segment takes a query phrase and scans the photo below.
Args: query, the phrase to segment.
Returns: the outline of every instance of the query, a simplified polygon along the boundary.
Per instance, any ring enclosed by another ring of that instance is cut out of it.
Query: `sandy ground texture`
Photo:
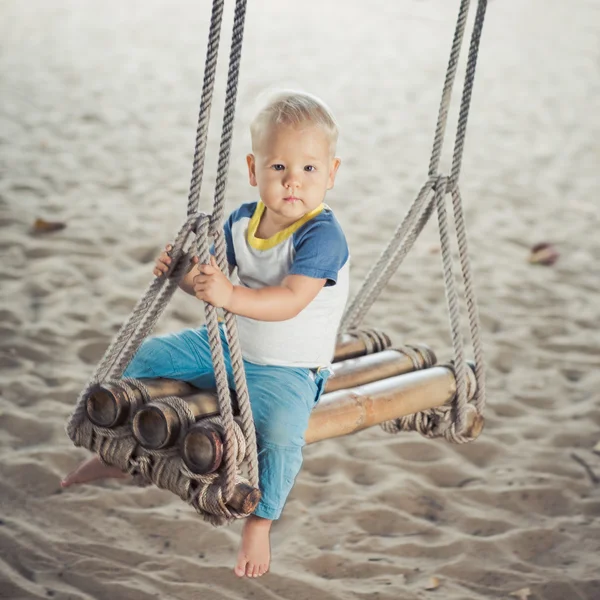
[[[0,597],[11,599],[182,599],[391,600],[519,598],[529,600],[592,600],[600,598],[600,456],[593,449],[600,439],[600,235],[599,118],[600,4],[594,0],[493,0],[489,8],[461,178],[489,370],[487,427],[478,442],[460,447],[411,435],[391,436],[377,429],[311,446],[284,515],[273,531],[274,558],[271,573],[259,580],[238,580],[231,571],[241,524],[215,530],[169,492],[107,483],[61,492],[58,478],[87,455],[66,437],[63,426],[87,377],[149,281],[154,255],[177,231],[184,218],[208,24],[209,3],[144,1],[4,0],[0,28],[0,212],[2,248],[0,330]],[[271,86],[294,85],[318,94],[331,104],[342,126],[340,179],[328,199],[346,230],[352,250],[355,287],[367,271],[426,178],[434,126],[458,3],[445,0],[265,2],[250,2],[228,194],[228,208],[256,198],[244,175],[249,123],[257,94]],[[428,343],[443,361],[451,355],[436,228],[431,223],[366,320],[403,341]],[[178,295],[158,326],[160,333],[200,323],[202,311],[196,300]],[[221,111],[215,107],[203,201],[208,209],[214,178]],[[540,241],[554,242],[561,256],[552,268],[528,263],[530,245]],[[64,223],[62,231],[35,235],[31,229],[36,217]],[[223,103],[223,78],[214,105]],[[456,103],[448,121],[453,131]]]

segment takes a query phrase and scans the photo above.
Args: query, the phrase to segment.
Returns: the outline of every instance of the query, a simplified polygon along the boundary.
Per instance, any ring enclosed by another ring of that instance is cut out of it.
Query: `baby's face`
[[[296,127],[292,126],[274,126],[264,133],[253,154],[248,155],[248,161],[250,184],[259,188],[260,198],[267,208],[283,220],[292,223],[319,206],[323,201],[327,190],[333,187],[340,160],[331,156],[330,143],[327,135],[319,125],[307,124]]]

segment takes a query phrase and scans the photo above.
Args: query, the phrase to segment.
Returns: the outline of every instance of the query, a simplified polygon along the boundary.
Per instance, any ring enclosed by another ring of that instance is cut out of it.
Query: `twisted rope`
[[[215,81],[215,77],[222,24],[224,0],[213,0],[210,30],[209,28],[208,44],[205,62],[204,77],[199,113],[190,187],[188,198],[187,215],[191,216],[198,212],[199,201],[204,167],[211,107]]]
[[[467,23],[470,0],[461,0],[439,108],[427,180],[392,239],[367,276],[361,288],[346,310],[341,323],[342,332],[358,327],[373,304],[414,243],[416,238],[436,207],[442,251],[442,262],[454,356],[454,367],[458,390],[452,406],[453,440],[459,440],[466,423],[466,416],[469,406],[466,391],[467,369],[460,326],[460,307],[453,274],[448,223],[445,206],[445,197],[449,192],[452,196],[461,271],[463,277],[469,321],[470,334],[475,356],[475,374],[477,382],[477,392],[474,402],[477,412],[482,413],[485,403],[485,377],[482,344],[477,305],[468,256],[466,232],[458,183],[465,143],[468,118],[484,19],[488,0],[479,0],[469,48],[450,177],[441,176],[438,172],[447,124],[447,118]],[[422,419],[418,426],[422,429],[427,422],[433,431],[441,416],[437,420],[429,417]],[[431,189],[435,189],[434,199],[429,198]],[[394,429],[393,421],[385,430]]]
[[[401,224],[396,230],[386,248],[368,274],[359,291],[346,310],[342,319],[340,327],[340,331],[350,331],[359,327],[368,311],[374,303],[389,280],[410,250],[428,220],[432,210],[432,200],[428,198],[436,179],[431,177],[422,188]]]
[[[460,431],[464,430],[466,416],[465,414],[467,401],[466,382],[466,361],[464,353],[464,344],[461,332],[460,307],[453,270],[453,261],[451,251],[449,229],[445,203],[447,177],[440,176],[436,189],[435,198],[435,203],[437,207],[444,280],[449,317],[454,357],[457,392],[453,408],[454,412],[453,420],[456,424],[456,428]]]
[[[468,13],[470,6],[470,0],[461,0],[458,16],[445,78],[435,131],[433,146],[428,173],[430,177],[438,175],[438,169],[441,156],[447,123],[447,118],[457,71],[460,54],[466,29]],[[474,71],[471,77],[474,78]]]
[[[205,303],[206,324],[211,353],[218,398],[219,410],[222,418],[224,430],[224,464],[223,495],[226,503],[231,497],[235,486],[235,479],[237,468],[233,451],[233,429],[234,425],[230,391],[221,340],[217,309],[209,303]],[[208,239],[208,231],[209,223],[208,216],[202,219],[198,232],[197,241],[198,256],[202,264],[210,264],[210,253]]]
[[[167,276],[155,278],[134,308],[128,320],[124,323],[119,331],[99,362],[94,373],[79,396],[74,410],[67,423],[66,429],[69,436],[76,445],[81,445],[76,441],[77,435],[76,431],[85,419],[85,403],[91,389],[112,376],[120,376],[143,340],[150,332],[184,275],[184,270],[180,265],[180,261],[187,261],[183,256],[183,246],[192,228],[193,223],[189,218],[179,232],[173,245],[173,263]]]
[[[233,27],[224,114],[212,216],[210,222],[209,234],[214,237],[215,257],[221,270],[227,273],[228,266],[226,254],[226,244],[222,232],[225,204],[224,200],[227,182],[227,175],[230,158],[237,91],[241,61],[246,7],[246,0],[238,0],[236,4]],[[252,485],[258,486],[258,468],[255,429],[251,409],[235,315],[225,311],[226,329],[242,427],[246,441],[249,479]]]
[[[473,279],[470,264],[467,235],[459,189],[455,187],[452,191],[454,218],[457,236],[460,264],[465,290],[466,303],[475,364],[476,391],[474,402],[479,414],[483,412],[485,406],[486,392],[484,358],[480,321],[478,311],[478,307],[475,297]]]
[[[218,521],[237,517],[225,505],[231,497],[237,481],[237,459],[241,451],[248,456],[251,485],[257,486],[258,476],[256,441],[235,317],[228,313],[225,318],[245,442],[239,442],[239,427],[234,421],[216,309],[205,303],[207,328],[213,362],[224,435],[224,474],[218,482],[213,477],[210,484],[215,490],[208,492],[207,483],[195,488],[192,499],[189,484],[181,482],[181,469],[168,467],[165,457],[147,453],[139,457],[133,457],[134,442],[125,443],[127,427],[110,430],[95,427],[85,419],[86,401],[92,388],[110,378],[120,377],[133,356],[153,328],[190,265],[190,256],[183,251],[194,232],[197,240],[193,248],[203,263],[210,263],[209,237],[215,237],[216,258],[221,269],[227,273],[226,247],[221,231],[224,212],[224,201],[232,138],[246,8],[246,0],[236,0],[226,97],[213,211],[211,216],[200,214],[198,208],[203,176],[209,124],[223,15],[224,0],[214,0],[213,4],[194,152],[186,221],[176,237],[171,252],[172,264],[167,276],[154,279],[105,353],[90,380],[80,395],[67,424],[67,432],[76,445],[84,445],[98,452],[102,459],[140,477],[191,499],[200,510],[218,511],[211,517]]]
[[[474,23],[467,62],[465,78],[459,113],[457,131],[450,177],[450,190],[456,186],[458,181],[464,153],[464,149],[469,112],[473,89],[478,55],[487,6],[487,0],[479,0]]]

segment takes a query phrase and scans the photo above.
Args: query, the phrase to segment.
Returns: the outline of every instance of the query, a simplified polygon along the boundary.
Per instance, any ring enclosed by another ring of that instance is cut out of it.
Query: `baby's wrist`
[[[227,312],[235,313],[234,306],[235,308],[235,304],[236,288],[238,287],[232,284],[231,285],[229,296],[226,302],[224,303],[223,307]]]

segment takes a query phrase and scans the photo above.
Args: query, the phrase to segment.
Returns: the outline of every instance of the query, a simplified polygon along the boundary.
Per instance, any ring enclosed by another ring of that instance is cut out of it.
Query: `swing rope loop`
[[[477,390],[474,403],[479,414],[483,411],[485,404],[485,382],[484,361],[477,304],[468,254],[466,229],[458,183],[464,150],[469,112],[483,25],[487,6],[487,0],[479,0],[470,43],[460,108],[450,177],[441,176],[438,172],[447,125],[447,119],[462,46],[466,29],[470,0],[461,0],[458,17],[446,72],[436,126],[427,180],[405,217],[346,310],[342,320],[341,331],[348,331],[358,328],[369,310],[396,271],[435,209],[438,215],[438,223],[442,253],[442,263],[448,308],[457,382],[457,392],[453,407],[454,426],[458,438],[465,426],[466,388],[467,367],[464,356],[464,344],[461,336],[459,299],[452,271],[452,257],[450,248],[449,229],[445,208],[445,195],[452,195],[454,220],[469,323],[469,330],[474,353]]]

